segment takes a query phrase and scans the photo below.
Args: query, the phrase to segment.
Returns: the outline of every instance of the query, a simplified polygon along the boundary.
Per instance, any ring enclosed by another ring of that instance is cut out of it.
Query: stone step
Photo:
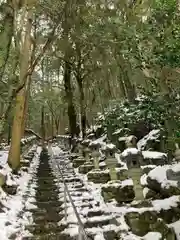
[[[37,202],[37,206],[41,207],[42,208],[49,209],[50,206],[51,208],[54,207],[52,208],[56,207],[60,207],[61,203],[60,202],[56,200],[56,201],[53,200],[49,201],[45,200],[47,201],[39,201]]]
[[[39,216],[35,216],[34,219],[34,223],[39,225],[43,225],[47,222],[52,222],[57,223],[63,219],[64,215],[65,214],[60,214],[58,211],[58,213],[54,211],[50,212],[50,211],[45,214]]]
[[[68,240],[77,240],[78,239],[78,235],[71,236],[70,234],[66,233],[61,233],[61,238],[59,239]],[[89,234],[89,236],[87,233],[88,239],[89,240],[94,240],[94,237],[93,236]]]
[[[46,233],[44,234],[36,234],[32,237],[25,237],[21,239],[23,240],[65,240],[62,235],[61,233],[52,233],[46,234]],[[72,238],[70,239],[72,240]]]
[[[59,206],[54,206],[48,209],[44,208],[42,208],[32,209],[31,212],[33,213],[34,221],[37,217],[37,219],[42,219],[43,217],[47,218],[49,217],[50,219],[53,214],[57,216],[59,215],[60,217],[62,216],[62,212],[63,208]]]
[[[38,189],[36,192],[36,197],[39,196],[43,196],[41,195],[47,196],[51,195],[52,196],[57,196],[58,194],[59,193],[57,188],[55,189],[53,190],[55,191],[51,191],[49,187],[49,191],[47,188],[46,190]]]
[[[32,225],[26,226],[26,231],[27,229],[30,233],[35,234],[43,234],[47,233],[45,234],[52,233],[60,233],[62,230],[63,229],[59,226],[58,226],[57,222],[45,222],[45,224],[43,225],[36,224]]]
[[[53,182],[53,180],[49,180],[45,179],[46,180],[40,179],[42,180],[37,180],[37,182],[38,186],[42,186],[45,185],[50,187],[54,185]]]
[[[49,186],[49,187],[42,185],[43,186],[39,185],[33,189],[37,190],[35,191],[38,192],[44,191],[47,192],[45,191],[52,192],[50,191],[58,193],[59,191],[57,187],[53,185],[54,186]]]
[[[101,227],[105,225],[110,225],[114,224],[116,225],[118,224],[116,219],[114,217],[105,215],[100,215],[102,216],[97,216],[89,218],[88,219],[84,224],[84,227],[87,228]]]
[[[36,200],[40,202],[45,201],[49,201],[47,202],[52,201],[58,201],[58,197],[59,196],[55,195],[50,194],[52,195],[47,196],[49,195],[43,196],[45,195],[38,195],[36,196]]]
[[[109,214],[100,209],[99,210],[95,209],[91,209],[93,210],[89,210],[87,214],[88,219],[90,216],[90,218],[95,216],[99,216],[106,215],[106,216]]]

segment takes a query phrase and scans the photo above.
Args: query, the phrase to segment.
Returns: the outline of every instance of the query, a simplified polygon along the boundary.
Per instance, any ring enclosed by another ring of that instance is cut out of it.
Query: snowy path
[[[58,200],[58,190],[54,183],[54,177],[52,174],[49,164],[48,157],[49,159],[48,153],[47,153],[40,157],[40,162],[36,178],[37,183],[36,190],[36,203],[37,208],[32,210],[33,220],[34,220],[32,224],[26,227],[26,229],[28,229],[31,234],[31,236],[23,238],[24,240],[26,239],[30,240],[30,239],[34,240],[43,239],[52,239],[50,240],[60,239],[58,234],[60,233],[60,229],[58,225],[58,223],[62,218],[62,217],[59,213],[61,209],[60,208],[60,204]]]

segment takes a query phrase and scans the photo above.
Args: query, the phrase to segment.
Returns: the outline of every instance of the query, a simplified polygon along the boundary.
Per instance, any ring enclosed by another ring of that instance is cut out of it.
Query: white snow
[[[180,240],[180,220],[178,221],[177,221],[168,225],[168,226],[173,228],[176,234],[177,238],[177,240]]]
[[[101,148],[102,150],[111,149],[115,149],[116,147],[114,144],[110,143],[107,144],[103,143],[103,146]]]
[[[92,145],[96,144],[99,144],[103,146],[103,145],[107,143],[103,142],[106,140],[107,136],[108,135],[105,135],[93,141],[90,141],[92,142],[88,145],[94,144]]]
[[[156,211],[160,211],[162,209],[168,210],[169,209],[172,207],[177,207],[179,202],[180,202],[180,197],[178,196],[172,196],[172,197],[160,200],[153,200],[152,203],[153,207]]]
[[[4,157],[3,162],[5,163],[3,167],[4,167],[3,171],[10,177],[13,179],[9,180],[8,184],[14,184],[18,186],[17,193],[14,195],[7,195],[0,187],[0,192],[2,193],[0,196],[0,202],[3,204],[4,208],[4,212],[0,213],[0,227],[1,225],[0,232],[1,240],[5,240],[9,239],[10,236],[15,233],[19,234],[19,238],[25,235],[29,235],[29,233],[28,232],[24,230],[25,225],[31,224],[33,220],[32,221],[32,216],[30,212],[29,211],[25,211],[25,213],[21,213],[24,209],[32,207],[30,199],[25,199],[26,193],[27,191],[31,193],[31,197],[35,195],[35,191],[33,191],[34,185],[35,187],[35,183],[29,186],[28,187],[30,180],[31,182],[34,178],[34,174],[36,173],[39,162],[38,154],[35,154],[35,155],[30,165],[29,171],[24,173],[21,169],[20,172],[20,176],[14,176],[11,174],[11,170],[7,165],[6,163],[7,159],[7,154],[5,154]],[[6,223],[10,223],[11,224],[6,224]]]
[[[143,194],[144,198],[145,198],[149,191],[150,190],[146,187],[144,188],[143,189]]]
[[[156,140],[160,133],[160,130],[158,129],[156,129],[151,131],[150,130],[149,135],[148,133],[145,137],[138,141],[137,145],[138,149],[143,150],[144,150],[144,149],[146,145],[148,140]]]
[[[8,153],[8,151],[0,151],[0,165],[3,166],[7,163]]]
[[[133,155],[140,153],[140,151],[136,148],[128,148],[124,150],[121,154],[121,156],[125,157],[129,155],[130,154],[135,154]]]
[[[122,129],[118,129],[111,135],[116,135],[121,133],[122,131]]]
[[[143,239],[144,240],[161,240],[162,238],[162,237],[161,233],[157,232],[150,232],[144,236]]]
[[[31,137],[23,138],[21,139],[21,143],[25,144],[32,141],[33,140],[34,140],[38,137],[34,136],[29,136]]]
[[[154,168],[158,166],[156,165],[152,165],[148,164],[150,165],[141,166],[142,169],[147,168],[155,169]]]
[[[168,180],[166,175],[166,171],[169,169],[172,169],[174,171],[179,171],[180,169],[180,163],[178,163],[176,164],[170,165],[158,166],[149,172],[148,176],[152,179],[154,179],[158,181],[158,182],[162,184],[161,185],[162,187],[169,188],[169,186],[172,186],[177,187],[177,181]]]
[[[167,158],[167,154],[161,152],[151,151],[142,151],[143,156],[146,160],[146,158],[151,159],[164,159],[165,158],[166,159]]]
[[[99,233],[95,236],[94,240],[105,240],[104,235],[103,237],[103,233]]]
[[[147,186],[147,175],[145,174],[144,173],[141,177],[140,182],[142,186]]]

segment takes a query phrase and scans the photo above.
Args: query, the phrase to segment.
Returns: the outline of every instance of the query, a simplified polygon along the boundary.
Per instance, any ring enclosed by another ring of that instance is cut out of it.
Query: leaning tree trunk
[[[18,168],[20,164],[20,149],[21,145],[22,127],[24,116],[24,108],[25,104],[26,92],[25,84],[27,80],[27,73],[29,65],[30,54],[31,42],[30,38],[31,40],[32,16],[32,10],[29,10],[29,11],[27,15],[28,22],[27,20],[25,35],[24,40],[23,47],[21,51],[20,68],[20,75],[19,80],[20,84],[23,84],[23,87],[20,88],[16,96],[15,108],[14,115],[12,130],[11,139],[11,143],[8,158],[8,163],[10,167],[14,170],[18,169]]]
[[[0,6],[0,13],[3,17],[4,16],[2,20],[1,18],[0,36],[0,79],[2,79],[7,61],[9,56],[10,47],[13,34],[14,20],[14,12],[13,8],[10,3],[10,1],[7,1],[7,3],[2,3]]]
[[[68,105],[68,113],[69,123],[70,133],[72,137],[76,136],[77,134],[77,124],[76,126],[77,120],[76,113],[73,101],[73,95],[71,85],[71,67],[69,62],[67,61],[65,61],[64,78],[64,85],[65,87],[66,97]]]

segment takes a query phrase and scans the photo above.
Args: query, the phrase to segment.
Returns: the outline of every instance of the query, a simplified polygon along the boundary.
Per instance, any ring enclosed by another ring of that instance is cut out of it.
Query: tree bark
[[[122,80],[124,84],[124,89],[121,89],[124,91],[125,88],[126,96],[126,97],[130,103],[134,103],[135,101],[136,96],[136,92],[135,87],[131,82],[128,75],[128,67],[126,63],[125,63],[123,58],[121,57],[120,56],[119,66],[121,70],[122,78]]]
[[[45,117],[44,110],[44,106],[42,106],[41,111],[41,128],[42,142],[42,148],[46,147],[45,146],[45,133],[46,135],[45,130]]]
[[[31,81],[31,76],[28,76],[27,78],[27,82],[25,87],[26,87],[25,93],[25,97],[24,110],[23,116],[22,129],[22,137],[24,136],[25,128],[26,128],[26,124],[28,109],[28,103],[30,91]]]
[[[126,98],[126,94],[125,85],[123,81],[122,76],[119,77],[119,80],[118,84],[119,82],[120,91],[120,95],[124,100]]]
[[[128,75],[127,70],[123,70],[124,79],[124,83],[127,96],[127,98],[130,103],[134,103],[135,102],[136,94],[135,88],[133,84],[131,82]]]
[[[51,114],[51,133],[52,139],[54,136],[54,117],[52,112]]]
[[[85,98],[83,88],[83,84],[82,80],[80,76],[78,76],[76,77],[79,89],[80,97],[80,117],[82,134],[82,138],[84,139],[86,134],[86,118],[85,103]]]
[[[14,115],[12,130],[11,139],[11,143],[8,158],[8,163],[9,165],[13,170],[17,170],[20,164],[20,148],[21,144],[22,128],[24,113],[25,100],[26,96],[26,90],[24,85],[18,92],[16,96],[15,110]],[[22,51],[21,50],[20,69],[20,73],[19,80],[20,84],[25,82],[26,85],[27,77],[27,73],[29,66],[29,64],[31,43],[30,37],[31,39],[32,18],[32,9],[30,9],[27,14],[27,21],[25,34]]]
[[[64,85],[66,94],[66,98],[68,103],[68,113],[70,133],[72,137],[76,136],[77,134],[77,120],[75,108],[73,102],[73,95],[71,85],[71,66],[69,62],[67,61],[65,61],[64,76]]]
[[[0,6],[0,14],[5,16],[3,17],[2,21],[1,19],[2,24],[0,28],[0,79],[2,79],[5,69],[6,64],[9,56],[10,47],[13,34],[14,20],[14,11],[12,6],[11,5],[10,1],[6,2],[8,3],[2,3]]]

